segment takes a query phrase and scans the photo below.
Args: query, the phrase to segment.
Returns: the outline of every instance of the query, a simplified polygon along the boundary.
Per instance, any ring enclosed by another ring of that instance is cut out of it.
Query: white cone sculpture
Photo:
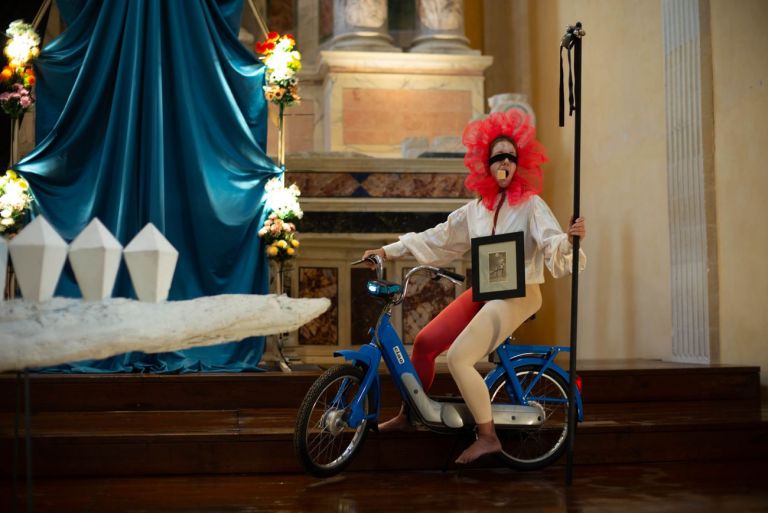
[[[43,217],[39,216],[21,231],[9,244],[9,250],[22,296],[26,300],[39,302],[49,300],[53,295],[67,257],[67,244]]]
[[[124,249],[124,256],[135,291],[139,300],[147,302],[161,302],[167,299],[179,253],[158,230],[153,224],[148,223]]]
[[[69,259],[83,297],[87,301],[96,301],[110,297],[112,293],[122,257],[122,246],[102,223],[95,217],[70,245],[69,250]]]
[[[0,290],[0,301],[2,301],[6,298],[4,293],[7,275],[8,263],[8,244],[5,240],[5,238],[0,236]]]

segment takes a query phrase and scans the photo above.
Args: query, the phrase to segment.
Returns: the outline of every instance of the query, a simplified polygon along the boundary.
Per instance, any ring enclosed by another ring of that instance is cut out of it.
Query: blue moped
[[[383,262],[377,255],[367,259],[376,269],[378,279],[367,282],[367,291],[372,296],[383,299],[385,303],[375,327],[370,330],[372,341],[356,350],[341,350],[334,353],[350,363],[327,369],[314,383],[304,398],[298,413],[294,437],[294,446],[303,467],[314,476],[325,477],[339,473],[349,464],[365,440],[369,428],[378,424],[380,409],[380,366],[382,359],[400,393],[410,420],[438,433],[454,433],[473,429],[474,421],[466,405],[458,398],[432,398],[425,393],[405,347],[390,322],[392,308],[406,299],[410,277],[419,272],[430,272],[434,279],[445,278],[460,285],[465,277],[445,269],[424,265],[416,266],[408,272],[402,285],[383,280]],[[571,351],[568,347],[515,345],[509,338],[496,351],[496,365],[485,377],[492,403],[493,420],[503,449],[499,456],[511,467],[522,470],[540,469],[556,461],[566,448],[568,432],[569,375],[553,361],[559,353]],[[575,397],[578,422],[584,420],[579,386]]]

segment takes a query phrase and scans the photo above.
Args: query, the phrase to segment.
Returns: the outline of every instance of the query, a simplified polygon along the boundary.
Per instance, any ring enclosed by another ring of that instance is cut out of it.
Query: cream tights
[[[450,371],[461,393],[477,424],[492,422],[491,404],[488,390],[480,373],[473,366],[492,352],[526,320],[540,309],[542,302],[539,284],[528,284],[526,288],[526,297],[488,301],[471,320],[448,350],[447,359]]]

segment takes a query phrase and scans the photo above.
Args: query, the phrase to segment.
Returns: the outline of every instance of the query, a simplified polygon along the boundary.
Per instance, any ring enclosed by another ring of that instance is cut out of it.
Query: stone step
[[[172,375],[142,374],[30,374],[32,410],[40,412],[150,410],[188,410],[258,408],[297,408],[306,392],[321,372],[319,368],[288,373],[274,372],[252,373],[215,373]],[[759,367],[741,366],[677,364],[652,360],[622,360],[618,361],[581,361],[577,372],[583,379],[583,395],[585,403],[690,401],[723,400],[760,400]],[[14,412],[18,381],[14,374],[1,374],[0,379],[0,412]],[[457,394],[456,387],[445,366],[440,364],[432,391],[436,395]],[[385,376],[381,379],[384,404],[399,403],[398,394],[391,380]],[[490,364],[479,364],[483,372],[490,368]]]
[[[33,465],[35,476],[132,476],[145,475],[303,472],[293,451],[293,434],[296,410],[292,408],[267,408],[263,409],[175,411],[50,412],[32,416]],[[657,404],[617,403],[588,405],[585,422],[577,428],[575,464],[638,463],[668,461],[699,461],[768,459],[768,406],[748,401],[694,401]],[[468,435],[442,435],[420,429],[416,431],[390,434],[370,433],[361,452],[349,470],[441,469],[454,467],[452,461],[471,440]],[[0,461],[13,462],[13,413],[0,413]],[[502,466],[501,461],[490,457],[478,462],[478,466]],[[9,463],[0,470],[3,476],[11,475]],[[395,412],[388,407],[381,415],[385,419]]]

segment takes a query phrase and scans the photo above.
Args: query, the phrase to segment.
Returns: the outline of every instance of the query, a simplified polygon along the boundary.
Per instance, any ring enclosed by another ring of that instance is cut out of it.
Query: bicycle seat
[[[397,283],[388,282],[383,280],[372,280],[367,282],[367,289],[369,294],[375,297],[387,298],[388,299],[402,291],[402,286]]]

